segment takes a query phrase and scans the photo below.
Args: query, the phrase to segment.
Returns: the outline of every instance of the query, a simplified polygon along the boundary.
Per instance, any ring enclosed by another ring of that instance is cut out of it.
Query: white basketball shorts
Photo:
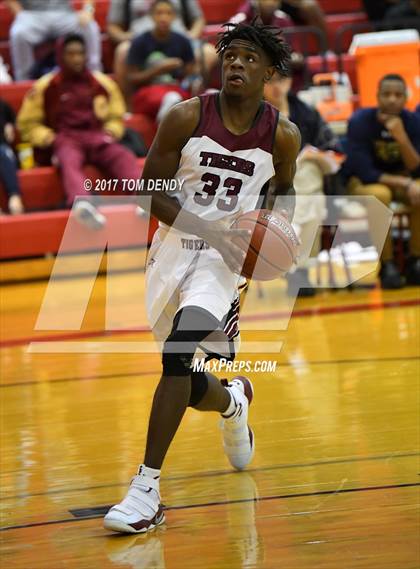
[[[148,255],[146,273],[146,306],[148,319],[156,340],[161,346],[171,332],[175,315],[180,309],[190,306],[199,307],[209,312],[221,323],[221,327],[237,349],[239,344],[239,290],[246,287],[246,280],[230,270],[224,262],[220,253],[196,236],[182,233],[171,228],[161,227],[156,232]],[[215,348],[214,353],[220,353]]]

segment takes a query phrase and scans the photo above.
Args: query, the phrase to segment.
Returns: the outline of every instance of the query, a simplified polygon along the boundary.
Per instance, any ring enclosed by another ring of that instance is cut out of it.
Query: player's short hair
[[[259,18],[255,18],[250,24],[242,23],[237,24],[229,23],[223,24],[227,29],[219,35],[219,39],[216,45],[217,53],[221,55],[229,46],[232,41],[238,39],[248,41],[260,47],[271,61],[276,70],[280,75],[285,76],[290,75],[291,52],[291,48],[284,38],[281,31],[278,27],[272,26],[264,25]]]
[[[63,49],[65,49],[67,45],[71,44],[72,43],[77,43],[81,44],[86,50],[86,44],[85,40],[83,36],[77,33],[68,33],[64,38],[62,43]]]
[[[398,81],[402,83],[405,89],[407,88],[406,82],[405,80],[400,74],[390,73],[391,74],[387,74],[381,78],[378,85],[378,89],[381,89],[382,86],[385,81]]]

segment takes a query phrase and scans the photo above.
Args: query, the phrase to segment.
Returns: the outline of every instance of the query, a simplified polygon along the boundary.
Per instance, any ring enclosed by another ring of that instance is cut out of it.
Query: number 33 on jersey
[[[218,101],[218,93],[200,96],[201,104],[200,121],[195,131],[182,150],[176,178],[184,181],[182,190],[173,194],[185,209],[205,219],[216,220],[239,211],[248,211],[256,209],[259,197],[264,190],[265,186],[275,173],[272,158],[274,139],[278,121],[278,111],[266,103],[262,103],[251,128],[243,135],[236,135],[227,130],[222,121]]]

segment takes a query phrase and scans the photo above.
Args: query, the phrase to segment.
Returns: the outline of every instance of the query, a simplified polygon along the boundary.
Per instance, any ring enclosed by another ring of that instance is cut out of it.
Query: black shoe
[[[408,262],[406,273],[407,284],[416,286],[420,286],[420,257],[411,257]]]
[[[297,296],[302,297],[311,297],[316,295],[316,291],[309,280],[308,269],[297,269],[295,272],[287,275],[287,282],[288,286],[287,291],[288,296],[293,297]]]
[[[382,263],[381,269],[379,274],[381,283],[381,289],[401,289],[404,285],[401,275],[397,267],[393,261],[388,261]]]

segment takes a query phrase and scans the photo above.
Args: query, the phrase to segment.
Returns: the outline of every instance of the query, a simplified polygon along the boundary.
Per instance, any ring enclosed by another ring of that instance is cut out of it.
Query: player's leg
[[[217,379],[217,377],[207,372],[193,372],[191,379],[191,399],[189,405],[199,411],[218,411],[223,418],[222,427],[224,450],[232,466],[239,470],[243,470],[253,458],[255,447],[254,434],[248,423],[248,416],[249,406],[253,398],[253,389],[251,381],[247,377],[237,376],[231,381]]]
[[[199,307],[185,307],[176,314],[172,329],[163,346],[162,362],[163,370],[161,379],[155,393],[150,416],[144,463],[140,468],[138,473],[133,479],[129,490],[123,501],[112,508],[105,517],[104,525],[108,529],[124,532],[139,533],[151,529],[164,521],[163,507],[160,501],[159,486],[160,469],[171,442],[177,430],[191,398],[191,363],[198,345],[214,330],[220,326],[220,322],[211,314]]]

